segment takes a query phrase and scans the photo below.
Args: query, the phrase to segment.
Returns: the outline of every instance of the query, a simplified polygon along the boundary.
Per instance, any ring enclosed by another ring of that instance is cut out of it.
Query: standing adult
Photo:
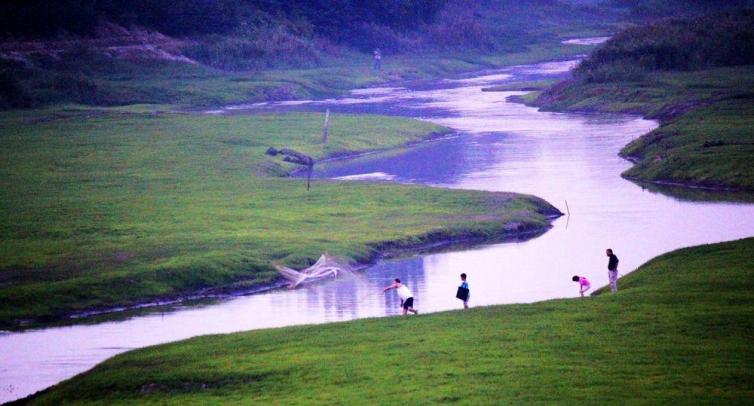
[[[376,71],[380,71],[381,69],[381,52],[378,48],[373,51],[373,70]]]
[[[610,288],[613,293],[617,292],[618,266],[619,260],[615,254],[614,254],[612,249],[608,248],[606,251],[606,255],[609,257],[608,268],[608,273]]]
[[[417,310],[413,308],[413,304],[414,300],[413,293],[406,286],[402,284],[399,278],[395,278],[393,283],[389,286],[384,289],[384,293],[392,289],[396,289],[398,294],[401,299],[401,306],[403,309],[403,315],[406,315],[409,311],[415,314],[419,314]]]

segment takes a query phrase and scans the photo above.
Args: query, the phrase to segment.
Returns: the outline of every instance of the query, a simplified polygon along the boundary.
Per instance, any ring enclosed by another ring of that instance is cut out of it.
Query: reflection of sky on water
[[[579,38],[571,39],[562,41],[563,44],[574,45],[597,45],[606,42],[611,37],[607,36],[599,36],[601,37]]]
[[[12,400],[66,379],[113,355],[126,350],[199,335],[399,314],[398,299],[394,292],[383,294],[380,290],[398,276],[415,292],[417,308],[422,312],[461,308],[454,296],[461,271],[469,274],[472,306],[533,301],[577,295],[578,287],[569,279],[573,273],[589,277],[595,288],[606,283],[604,247],[612,246],[621,260],[620,270],[625,273],[654,256],[679,247],[754,235],[754,206],[731,203],[692,203],[646,190],[618,176],[631,165],[615,154],[625,143],[655,127],[656,123],[632,117],[546,113],[505,100],[518,92],[480,92],[482,86],[506,81],[537,79],[561,74],[575,63],[568,61],[485,72],[482,79],[356,91],[346,101],[264,103],[218,110],[214,114],[231,114],[270,109],[306,109],[411,115],[450,126],[462,132],[458,137],[430,142],[416,148],[319,165],[317,176],[390,179],[459,188],[530,193],[543,197],[565,212],[566,199],[572,216],[555,221],[554,228],[539,237],[516,243],[495,244],[457,252],[447,252],[383,262],[355,275],[294,290],[281,290],[237,298],[211,305],[187,307],[164,313],[154,313],[125,320],[0,335],[0,401]]]
[[[550,298],[575,296],[577,291],[569,277],[575,274],[590,277],[595,287],[607,283],[605,248],[613,247],[621,260],[620,271],[627,272],[655,256],[679,247],[751,236],[754,232],[754,206],[727,202],[703,203],[681,200],[645,189],[619,177],[632,164],[616,155],[621,146],[656,127],[655,122],[639,118],[616,115],[586,115],[540,112],[533,108],[507,101],[508,97],[522,92],[481,92],[482,83],[471,86],[414,91],[414,96],[434,111],[446,112],[443,116],[429,115],[423,118],[462,131],[461,136],[427,143],[417,148],[320,165],[314,176],[325,177],[378,173],[394,177],[394,181],[429,184],[456,188],[527,193],[541,196],[572,216],[556,220],[554,228],[542,236],[522,243],[494,245],[478,249],[425,256],[423,266],[429,285],[439,282],[452,285],[459,272],[468,272],[476,304],[527,302]],[[452,308],[453,302],[437,290],[425,286],[422,305],[432,310]],[[535,68],[519,68],[519,71],[549,71],[573,61]]]
[[[561,77],[577,64],[578,59],[564,61],[550,62],[531,65],[519,65],[456,78],[432,82],[415,82],[396,87],[379,87],[352,90],[347,97],[318,100],[297,100],[253,103],[228,106],[221,109],[206,110],[206,114],[245,114],[263,111],[283,111],[287,110],[310,111],[322,111],[327,108],[334,112],[346,113],[379,114],[419,117],[444,117],[450,114],[458,114],[463,112],[445,109],[444,103],[450,102],[451,97],[464,97],[455,100],[455,104],[473,101],[480,97],[501,102],[499,95],[491,94],[487,96],[479,95],[479,87],[505,83],[512,81],[525,81]],[[470,105],[464,112],[476,112]],[[474,93],[472,99],[464,98],[470,93]],[[491,131],[500,131],[497,127]],[[442,96],[439,101],[438,95]]]

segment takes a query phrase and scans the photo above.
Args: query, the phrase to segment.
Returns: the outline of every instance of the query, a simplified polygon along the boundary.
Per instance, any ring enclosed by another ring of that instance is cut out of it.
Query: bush
[[[0,69],[0,109],[15,108],[27,108],[32,106],[32,98],[22,84],[18,76],[10,69]]]
[[[420,45],[418,38],[410,38],[408,35],[402,34],[391,28],[386,26],[373,23],[361,23],[353,29],[353,33],[348,36],[352,38],[350,41],[351,45],[363,52],[371,53],[375,48],[379,48],[382,53],[395,53],[418,48]]]
[[[220,69],[231,70],[244,70],[268,67],[306,67],[315,65],[320,59],[318,48],[322,48],[315,39],[298,36],[282,26],[277,26],[265,31],[255,33],[256,37],[252,38],[244,37],[231,37],[211,36],[186,46],[181,50],[185,55],[200,62]]]
[[[581,74],[580,78],[587,82],[598,83],[626,81],[639,81],[645,78],[645,71],[635,64],[625,63],[615,63],[611,64],[600,65]]]
[[[45,72],[38,77],[33,84],[35,103],[44,105],[59,102],[71,102],[85,104],[101,104],[100,97],[97,84],[83,75],[74,73],[57,73]]]
[[[744,10],[737,12],[720,13],[698,18],[670,20],[642,27],[625,30],[598,48],[575,69],[575,76],[589,82],[624,80],[633,80],[644,72],[658,70],[676,70],[685,71],[716,67],[754,64],[754,10]]]

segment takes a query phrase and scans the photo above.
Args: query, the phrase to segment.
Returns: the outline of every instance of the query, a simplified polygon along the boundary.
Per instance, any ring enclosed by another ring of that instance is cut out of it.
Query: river
[[[657,122],[627,115],[548,113],[507,100],[524,92],[481,92],[485,86],[564,76],[575,60],[513,67],[460,78],[391,87],[355,90],[349,97],[329,100],[268,103],[232,106],[208,114],[252,114],[263,111],[331,109],[335,117],[343,112],[364,112],[410,116],[448,126],[458,131],[455,136],[424,143],[418,146],[316,165],[315,177],[415,183],[454,188],[528,193],[542,197],[569,214],[555,221],[551,230],[535,238],[382,261],[359,274],[293,290],[282,289],[206,303],[178,306],[135,314],[122,314],[114,319],[0,335],[0,401],[9,401],[43,389],[83,371],[116,354],[132,349],[202,335],[299,324],[320,323],[399,314],[395,293],[383,294],[380,289],[399,276],[416,294],[416,306],[422,313],[461,308],[461,303],[453,297],[462,271],[467,273],[472,294],[471,306],[527,302],[577,296],[578,286],[570,280],[576,274],[588,277],[596,288],[607,283],[605,248],[612,247],[620,259],[620,270],[624,275],[654,256],[681,247],[754,236],[754,205],[728,201],[728,196],[716,196],[716,202],[697,202],[693,194],[662,193],[620,178],[620,173],[632,165],[616,155],[623,145],[658,126]]]

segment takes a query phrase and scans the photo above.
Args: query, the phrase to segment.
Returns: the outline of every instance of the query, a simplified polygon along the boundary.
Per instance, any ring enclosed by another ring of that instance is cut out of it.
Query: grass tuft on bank
[[[292,404],[451,402],[474,404],[505,403],[591,403],[604,401],[650,403],[711,403],[744,404],[754,396],[754,348],[750,345],[754,330],[754,238],[678,250],[653,259],[619,281],[620,291],[615,297],[603,288],[587,299],[556,300],[524,305],[505,305],[411,317],[398,317],[200,337],[185,341],[143,349],[120,355],[31,399],[30,404],[181,404],[185,402],[235,404],[257,402]]]
[[[25,324],[55,320],[72,312],[138,303],[159,298],[170,298],[209,289],[241,289],[273,282],[277,276],[271,264],[275,261],[298,268],[311,264],[324,251],[360,262],[371,260],[382,250],[414,247],[444,239],[489,238],[548,228],[547,215],[559,212],[543,200],[523,195],[449,190],[415,186],[316,181],[307,193],[304,180],[284,177],[293,167],[265,154],[268,147],[295,149],[319,159],[331,155],[398,146],[447,132],[447,128],[411,119],[371,116],[331,115],[329,144],[321,144],[322,114],[308,113],[214,116],[171,113],[165,106],[140,106],[110,109],[71,107],[0,113],[0,310],[0,329],[16,328]]]

